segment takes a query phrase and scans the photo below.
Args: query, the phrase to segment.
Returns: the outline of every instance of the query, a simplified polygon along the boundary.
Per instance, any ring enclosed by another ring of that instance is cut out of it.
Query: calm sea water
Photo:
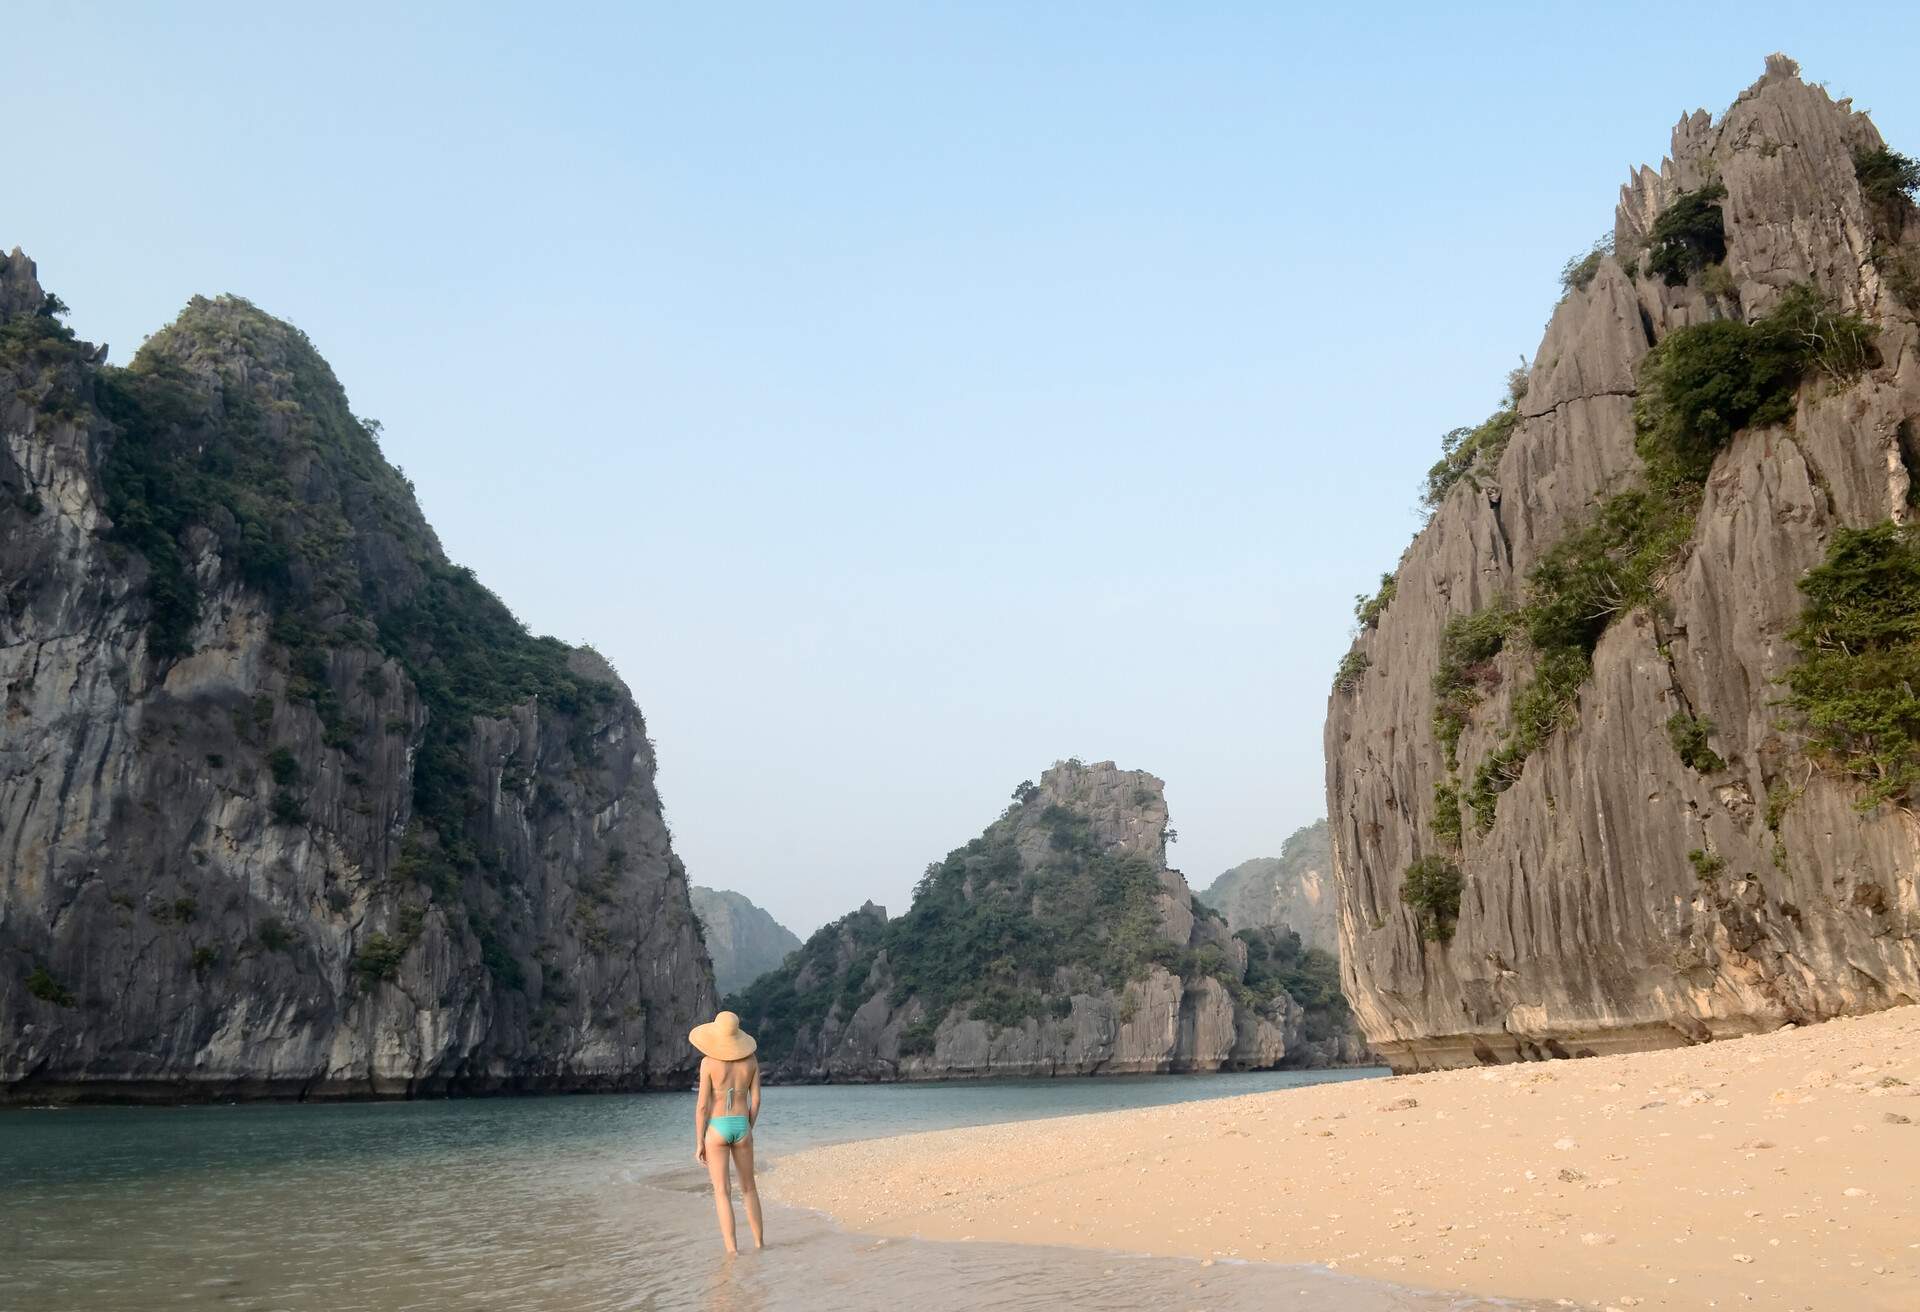
[[[1315,1309],[1327,1312],[1417,1312],[1512,1305],[1416,1294],[1301,1267],[1217,1264],[1007,1245],[879,1241],[843,1232],[815,1213],[768,1208],[769,1250],[729,1262],[719,1250],[703,1169],[692,1161],[690,1093],[365,1104],[25,1110],[0,1113],[0,1310],[94,1312],[175,1307],[297,1312],[396,1312],[433,1309],[593,1312],[603,1309],[703,1308],[723,1312],[826,1308],[944,1309],[1013,1307]],[[1136,1107],[1270,1090],[1367,1074],[1342,1072],[770,1089],[758,1138],[761,1167],[777,1170],[779,1154],[815,1144],[961,1125]]]

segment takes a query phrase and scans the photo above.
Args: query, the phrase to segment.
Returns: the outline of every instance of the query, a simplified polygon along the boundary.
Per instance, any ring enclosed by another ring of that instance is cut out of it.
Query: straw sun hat
[[[742,1032],[737,1014],[730,1011],[720,1011],[712,1022],[695,1026],[690,1032],[690,1042],[705,1055],[727,1061],[743,1059],[755,1053],[757,1042],[753,1037]]]

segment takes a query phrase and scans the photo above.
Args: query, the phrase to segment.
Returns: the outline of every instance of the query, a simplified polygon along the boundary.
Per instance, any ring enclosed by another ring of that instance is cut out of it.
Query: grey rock
[[[712,961],[716,991],[724,997],[781,964],[788,954],[801,945],[800,939],[741,893],[695,886],[690,891],[692,906],[702,925],[704,940]]]
[[[339,617],[309,682],[299,689],[266,599],[240,576],[215,530],[194,525],[180,542],[200,598],[188,655],[160,661],[148,649],[147,561],[115,540],[101,471],[120,434],[96,401],[104,373],[84,343],[39,359],[0,354],[0,693],[0,1101],[346,1096],[643,1087],[684,1081],[695,1059],[684,1033],[713,1009],[712,981],[655,789],[655,758],[641,714],[609,664],[587,649],[570,652],[567,667],[611,694],[576,714],[532,698],[499,716],[475,716],[464,746],[466,833],[494,862],[450,888],[422,884],[402,863],[428,706],[406,669]],[[142,351],[148,364],[179,369],[209,408],[248,390],[264,432],[345,399],[298,332],[237,301],[201,302]],[[419,556],[445,561],[409,494],[394,519],[382,520],[320,460],[299,460],[283,474],[308,504],[340,505],[352,528],[336,547],[359,583],[397,598],[420,586]],[[0,266],[0,313],[34,314],[42,299],[31,262],[17,251]],[[270,811],[274,749],[299,773],[305,817],[294,823]],[[403,949],[383,979],[354,966],[381,934]],[[350,734],[329,736],[315,705],[325,693]],[[318,396],[293,385],[296,366],[325,377]]]
[[[39,312],[45,300],[45,294],[38,281],[36,265],[17,245],[4,259],[0,259],[0,321]]]
[[[1906,518],[1909,475],[1898,434],[1920,414],[1920,335],[1874,269],[1870,217],[1853,172],[1852,151],[1882,144],[1873,126],[1776,59],[1718,122],[1698,112],[1675,127],[1671,159],[1635,173],[1620,195],[1615,242],[1626,257],[1677,193],[1716,177],[1726,185],[1727,268],[1746,314],[1765,313],[1785,287],[1806,279],[1879,326],[1880,365],[1842,389],[1810,381],[1791,424],[1740,433],[1714,466],[1686,561],[1663,586],[1671,612],[1616,621],[1601,641],[1573,723],[1530,759],[1483,836],[1469,826],[1460,863],[1466,879],[1458,930],[1447,944],[1426,942],[1398,893],[1408,864],[1447,845],[1433,832],[1433,790],[1445,767],[1430,724],[1438,640],[1447,619],[1519,590],[1541,554],[1638,469],[1631,415],[1634,369],[1654,338],[1728,311],[1698,286],[1668,287],[1606,258],[1590,286],[1559,304],[1533,362],[1519,425],[1494,474],[1506,495],[1496,508],[1464,481],[1452,490],[1402,559],[1394,602],[1359,642],[1372,661],[1363,690],[1332,696],[1324,739],[1345,990],[1370,1041],[1400,1070],[1692,1043],[1920,1000],[1920,899],[1914,880],[1920,829],[1896,807],[1858,813],[1848,787],[1799,758],[1775,701],[1793,649],[1782,637],[1801,609],[1795,581],[1820,560],[1836,527]],[[1509,651],[1459,746],[1463,778],[1496,746],[1523,664]],[[1704,776],[1681,765],[1663,728],[1678,708],[1711,720],[1726,770]],[[1759,800],[1782,786],[1804,787],[1779,829],[1781,864]],[[1717,888],[1702,887],[1686,857],[1695,847],[1718,852],[1728,872]]]
[[[1266,926],[1284,926],[1296,932],[1307,946],[1338,955],[1337,899],[1333,882],[1330,842],[1325,819],[1296,831],[1286,840],[1279,858],[1258,858],[1244,862],[1219,875],[1209,887],[1195,894],[1197,899],[1222,913],[1233,930]]]

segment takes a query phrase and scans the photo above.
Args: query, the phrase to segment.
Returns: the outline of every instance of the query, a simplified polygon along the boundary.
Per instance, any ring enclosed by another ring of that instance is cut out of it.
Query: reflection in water
[[[889,1242],[843,1233],[815,1213],[768,1208],[769,1250],[727,1259],[716,1236],[704,1174],[691,1159],[691,1096],[639,1095],[430,1103],[12,1112],[0,1119],[0,1307],[105,1312],[178,1306],[265,1312],[400,1312],[404,1309],[496,1309],[529,1312],[675,1308],[768,1312],[825,1307],[892,1309],[908,1299],[913,1312],[1046,1305],[1105,1307],[1313,1308],[1336,1312],[1488,1307],[1494,1304],[1407,1293],[1304,1268],[1190,1262],[1006,1245]],[[1246,1076],[896,1088],[776,1089],[769,1094],[762,1160],[777,1172],[779,1153],[860,1130],[870,1134],[1259,1091],[1312,1077]]]

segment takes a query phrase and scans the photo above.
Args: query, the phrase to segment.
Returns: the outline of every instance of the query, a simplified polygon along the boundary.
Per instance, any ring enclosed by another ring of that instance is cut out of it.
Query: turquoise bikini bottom
[[[718,1135],[723,1143],[730,1145],[737,1144],[746,1138],[750,1131],[750,1121],[746,1115],[727,1115],[710,1118],[709,1129]]]

